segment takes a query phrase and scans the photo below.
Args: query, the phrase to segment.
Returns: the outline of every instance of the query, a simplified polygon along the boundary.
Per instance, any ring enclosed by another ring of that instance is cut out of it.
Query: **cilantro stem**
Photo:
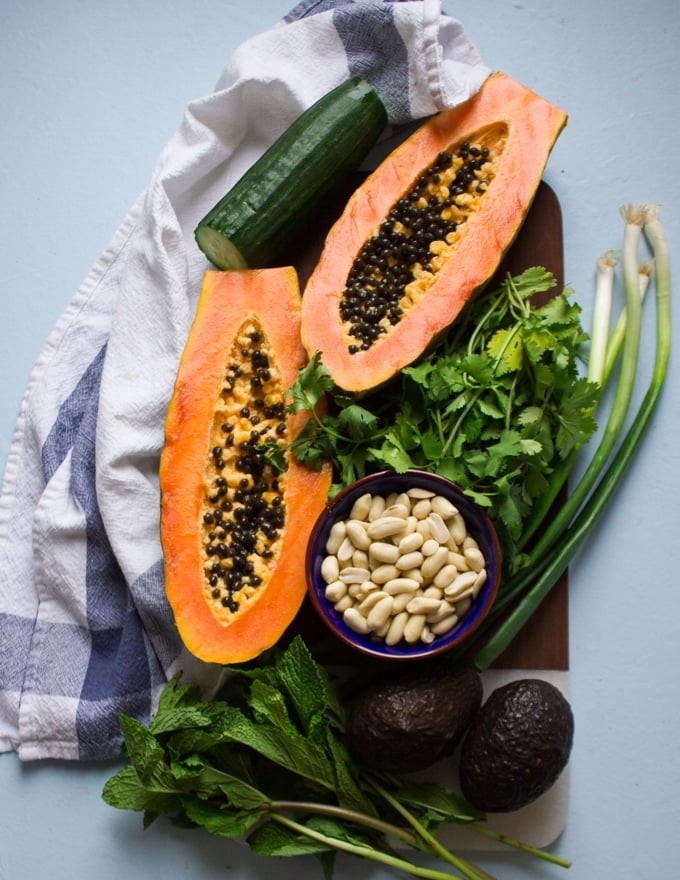
[[[371,848],[326,835],[278,813],[272,813],[272,819],[279,823],[332,849],[340,850],[359,857],[376,861],[425,880],[461,880],[460,876],[433,869],[422,867],[405,859]]]
[[[670,270],[667,241],[655,205],[644,209],[644,231],[654,251],[656,268],[656,349],[654,367],[648,388],[638,410],[619,447],[588,500],[570,526],[562,530],[559,541],[553,543],[549,552],[521,571],[508,583],[508,594],[515,592],[531,577],[537,578],[485,643],[474,655],[473,661],[478,669],[486,669],[503,652],[543,600],[604,511],[630,464],[646,430],[660,397],[666,376],[671,344]],[[637,299],[640,306],[639,293]]]

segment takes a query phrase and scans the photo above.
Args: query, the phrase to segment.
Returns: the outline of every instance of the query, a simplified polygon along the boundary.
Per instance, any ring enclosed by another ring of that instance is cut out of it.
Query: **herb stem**
[[[571,861],[565,859],[516,839],[500,833],[496,832],[489,828],[478,823],[471,823],[465,826],[465,827],[481,835],[510,847],[529,854],[561,867],[567,868],[571,867]]]
[[[373,849],[348,842],[348,841],[326,835],[278,813],[272,813],[272,819],[282,825],[327,846],[331,849],[335,849],[346,852],[352,855],[373,860],[389,866],[425,880],[461,880],[460,876],[455,875],[434,869],[423,867],[409,861],[379,850]]]
[[[437,840],[417,819],[399,800],[394,797],[374,780],[370,780],[371,785],[390,805],[396,811],[413,827],[417,834],[425,843],[430,852],[451,864],[459,870],[467,880],[488,880],[488,875],[484,876],[477,868],[468,861],[459,857],[452,853]]]
[[[415,848],[420,848],[417,838],[405,829],[366,814],[336,805],[312,802],[275,800],[267,802],[267,808],[272,811],[313,813],[326,816],[353,823],[379,832],[385,835],[393,837]]]

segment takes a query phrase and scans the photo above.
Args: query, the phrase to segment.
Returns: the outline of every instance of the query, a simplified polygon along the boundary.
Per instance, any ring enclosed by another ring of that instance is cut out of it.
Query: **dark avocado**
[[[394,671],[375,680],[364,687],[347,708],[346,739],[351,753],[358,762],[373,769],[399,773],[422,770],[453,751],[481,705],[482,685],[480,675],[472,668],[458,668],[445,662],[430,662]]]
[[[516,810],[534,801],[554,784],[568,762],[573,740],[574,722],[571,707],[562,693],[553,685],[543,680],[526,678],[514,681],[493,691],[476,716],[463,741],[460,764],[460,783],[463,794],[472,805],[485,812],[507,812]]]

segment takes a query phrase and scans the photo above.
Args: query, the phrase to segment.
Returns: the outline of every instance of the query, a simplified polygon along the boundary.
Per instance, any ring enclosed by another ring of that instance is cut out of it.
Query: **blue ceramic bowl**
[[[412,469],[402,474],[389,471],[383,471],[361,479],[339,493],[327,506],[316,522],[309,541],[306,560],[306,575],[310,599],[316,611],[329,629],[344,643],[356,650],[373,657],[396,660],[412,660],[432,657],[448,650],[469,637],[487,616],[497,594],[501,572],[501,551],[497,534],[487,515],[451,481],[429,472]],[[448,632],[435,637],[429,644],[422,642],[408,644],[403,640],[391,646],[378,636],[359,634],[347,625],[342,615],[326,597],[326,583],[321,573],[322,562],[327,555],[326,547],[331,529],[336,522],[348,520],[355,501],[366,493],[386,497],[392,493],[401,493],[413,488],[420,488],[445,497],[457,508],[465,520],[467,531],[476,541],[485,558],[487,575],[486,580],[468,610]]]

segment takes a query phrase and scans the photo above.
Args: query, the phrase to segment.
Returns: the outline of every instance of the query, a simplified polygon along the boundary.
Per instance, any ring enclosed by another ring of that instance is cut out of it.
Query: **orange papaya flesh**
[[[307,420],[309,413],[287,414],[285,394],[307,359],[300,338],[300,292],[295,269],[287,268],[205,273],[196,313],[181,359],[165,425],[165,442],[160,461],[161,517],[160,532],[164,556],[166,593],[180,636],[190,652],[203,661],[223,664],[245,662],[275,644],[295,617],[306,594],[304,558],[308,534],[326,502],[331,480],[330,465],[315,472],[295,461],[285,449]],[[263,451],[266,443],[279,443],[286,464],[282,472]]]
[[[343,389],[359,393],[378,388],[424,352],[435,338],[454,321],[465,304],[492,276],[516,236],[535,195],[553,145],[568,120],[565,112],[501,72],[491,75],[476,94],[461,105],[430,118],[382,161],[351,196],[338,220],[332,226],[303,292],[302,338],[309,356],[318,351],[334,382]]]

